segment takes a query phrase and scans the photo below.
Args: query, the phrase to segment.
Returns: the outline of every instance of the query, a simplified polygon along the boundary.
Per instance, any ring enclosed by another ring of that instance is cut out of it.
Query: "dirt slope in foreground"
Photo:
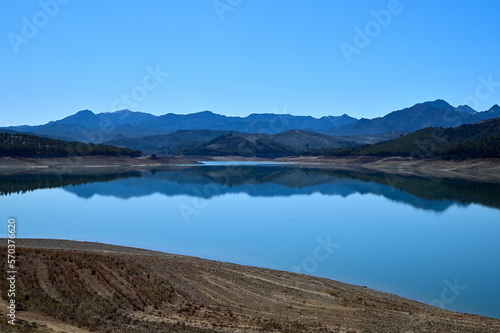
[[[254,332],[271,331],[288,332],[389,332],[393,333],[442,332],[500,332],[500,320],[446,311],[393,295],[329,280],[291,273],[205,260],[196,258],[101,244],[52,240],[18,240],[19,273],[17,284],[18,320],[22,319],[15,328],[6,324],[6,300],[2,299],[0,332]],[[0,250],[1,261],[6,262],[6,240],[2,238]],[[6,281],[3,277],[0,281],[2,297],[6,297]],[[2,277],[6,274],[2,264]]]

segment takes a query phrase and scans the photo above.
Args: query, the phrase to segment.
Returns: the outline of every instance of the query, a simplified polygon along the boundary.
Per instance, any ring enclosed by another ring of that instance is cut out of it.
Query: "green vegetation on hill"
[[[310,149],[320,149],[349,147],[361,144],[378,142],[396,137],[389,133],[389,137],[377,135],[365,136],[359,136],[355,138],[330,136],[318,133],[299,130],[292,130],[276,134],[252,133],[245,133],[234,131],[224,130],[226,131],[216,130],[200,129],[198,130],[181,130],[167,134],[136,138],[124,138],[105,141],[104,144],[108,144],[120,147],[125,147],[142,151],[146,154],[169,155],[174,155],[206,144],[210,141],[220,136],[231,132],[235,135],[246,137],[249,141],[253,142],[257,139],[266,139],[273,140],[293,149],[294,153]]]
[[[80,142],[71,142],[32,135],[22,134],[0,133],[0,156],[9,156],[33,158],[49,158],[60,157],[83,156],[123,156],[136,157],[141,155],[142,151],[137,151],[127,148],[120,148],[112,146],[96,144],[88,144]]]
[[[425,158],[441,156],[447,158],[483,158],[500,157],[500,117],[474,124],[464,125],[453,128],[431,127],[414,132],[396,139],[371,145],[365,145],[354,147],[338,149],[320,150],[315,150],[307,152],[308,155],[344,156],[407,156],[421,158]]]
[[[167,134],[135,138],[125,138],[106,141],[103,143],[121,147],[125,147],[142,151],[146,154],[155,154],[160,155],[175,154],[183,150],[193,148],[200,145],[221,135],[229,133],[231,131],[222,131],[201,129],[199,130],[181,130]]]
[[[298,154],[298,151],[290,147],[271,139],[265,138],[260,138],[252,136],[245,136],[231,132],[229,133],[218,137],[206,143],[195,148],[189,149],[182,151],[183,154],[188,155],[217,156],[230,156],[261,157],[275,157],[295,155]]]
[[[500,157],[500,136],[491,136],[486,138],[457,144],[449,148],[442,151],[441,154],[444,157],[454,157],[463,158],[467,157],[474,158],[491,158]]]

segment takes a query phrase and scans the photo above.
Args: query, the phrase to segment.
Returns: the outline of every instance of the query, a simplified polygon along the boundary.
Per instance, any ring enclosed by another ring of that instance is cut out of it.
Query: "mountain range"
[[[160,116],[127,110],[96,114],[89,110],[84,110],[60,120],[37,126],[11,126],[0,130],[11,132],[18,132],[71,141],[80,141],[90,143],[102,143],[139,150],[146,153],[167,154],[189,153],[220,154],[223,150],[228,154],[236,151],[243,155],[255,151],[264,157],[271,150],[275,156],[287,155],[313,149],[330,149],[343,148],[389,140],[428,127],[442,127],[446,128],[481,122],[486,119],[500,117],[500,107],[496,104],[488,110],[479,112],[466,105],[454,107],[442,99],[416,104],[407,108],[391,112],[382,117],[371,119],[357,119],[344,114],[340,116],[327,116],[318,118],[285,114],[251,114],[246,117],[236,117],[220,115],[207,111],[183,115],[170,113]]]
[[[469,124],[476,123],[483,120],[500,117],[500,107],[496,104],[488,110],[481,112],[477,112],[468,106],[460,106],[456,108],[452,106],[444,100],[437,100],[430,102],[420,103],[408,108],[392,112],[383,117],[371,119],[361,119],[354,123],[335,127],[328,130],[324,133],[334,135],[345,135],[368,134],[382,133],[394,131],[402,131],[411,132],[428,127],[455,127],[464,124]]]
[[[433,126],[452,127],[472,123],[491,118],[500,117],[500,107],[496,105],[486,111],[478,112],[465,105],[454,107],[442,99],[436,101],[420,103],[408,108],[388,113],[386,116],[372,119],[357,119],[344,114],[340,116],[326,116],[319,118],[308,116],[297,116],[286,114],[251,114],[246,117],[238,117],[226,116],[207,111],[183,115],[170,113],[159,116],[146,113],[123,110],[110,113],[102,113],[96,114],[89,110],[84,110],[60,120],[52,121],[44,125],[32,126],[12,126],[4,129],[8,130],[22,132],[51,137],[56,139],[75,140],[94,143],[99,143],[113,139],[136,138],[170,133],[180,130],[205,129],[251,133],[277,134],[291,130],[301,130],[339,136],[343,136],[385,133],[395,131],[411,132],[426,127]]]
[[[285,114],[252,114],[246,117],[232,117],[216,114],[210,111],[206,111],[184,115],[170,113],[160,116],[127,110],[123,110],[111,113],[103,113],[95,114],[89,110],[84,110],[63,119],[50,122],[44,125],[36,126],[13,126],[5,129],[21,132],[26,132],[38,135],[47,136],[58,139],[75,140],[94,143],[101,143],[107,140],[115,139],[134,138],[171,133],[180,130],[206,129],[215,130],[227,130],[251,133],[259,133],[274,134],[284,132],[293,129],[308,130],[316,132],[325,131],[333,127],[354,123],[357,119],[346,115],[338,116],[326,116],[318,119],[310,116],[296,116]]]

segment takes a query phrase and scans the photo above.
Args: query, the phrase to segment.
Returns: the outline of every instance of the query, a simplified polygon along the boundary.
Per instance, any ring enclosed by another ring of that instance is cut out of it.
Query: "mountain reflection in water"
[[[440,212],[454,205],[478,204],[489,207],[500,209],[500,185],[487,183],[453,179],[426,178],[417,176],[403,176],[386,174],[288,166],[263,166],[242,165],[238,166],[206,166],[172,167],[165,171],[144,173],[136,172],[78,175],[70,174],[34,174],[0,177],[0,194],[18,193],[39,189],[60,187],[82,198],[90,198],[96,195],[109,196],[124,199],[146,196],[158,193],[167,196],[185,195],[209,199],[216,196],[235,193],[244,193],[253,197],[284,197],[296,195],[309,195],[316,193],[346,197],[355,193],[380,195],[395,202],[408,204],[416,208]]]

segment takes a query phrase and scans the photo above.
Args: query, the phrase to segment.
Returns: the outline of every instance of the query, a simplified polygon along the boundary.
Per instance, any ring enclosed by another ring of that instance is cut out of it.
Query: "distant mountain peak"
[[[81,124],[87,127],[89,127],[85,125],[94,124],[94,126],[97,120],[98,116],[91,111],[87,109],[79,111],[73,115],[67,117],[57,121],[53,122],[52,125],[56,124],[60,124],[71,125]]]
[[[121,114],[132,113],[134,112],[128,109],[121,109],[123,110],[119,110],[112,112],[105,112],[108,113],[112,113]]]
[[[476,113],[477,111],[472,108],[468,105],[461,105],[456,108],[456,109],[460,111],[472,114]]]
[[[387,133],[399,131],[412,132],[427,127],[453,127],[465,124],[469,124],[481,121],[483,118],[475,113],[471,114],[458,110],[445,101],[438,99],[438,100],[415,104],[414,106],[400,110],[392,112],[383,117],[368,119],[363,118],[350,125],[335,127],[325,132],[332,135],[345,135],[376,134]],[[491,113],[488,113],[487,117],[491,117]]]
[[[500,117],[500,106],[497,104],[495,104],[489,109],[485,111],[478,113],[485,116],[485,119],[491,118],[495,118]]]
[[[437,108],[449,110],[455,110],[455,108],[449,104],[449,103],[442,99],[437,99],[433,101],[428,101],[421,104],[429,105]]]
[[[138,111],[134,111],[127,109],[121,109],[123,110],[118,110],[111,112],[104,112],[99,114],[110,115],[121,115],[119,116],[128,115],[142,115],[150,117],[157,117],[151,114]]]
[[[95,115],[95,113],[94,113],[90,110],[86,109],[84,110],[79,111],[74,115]]]

